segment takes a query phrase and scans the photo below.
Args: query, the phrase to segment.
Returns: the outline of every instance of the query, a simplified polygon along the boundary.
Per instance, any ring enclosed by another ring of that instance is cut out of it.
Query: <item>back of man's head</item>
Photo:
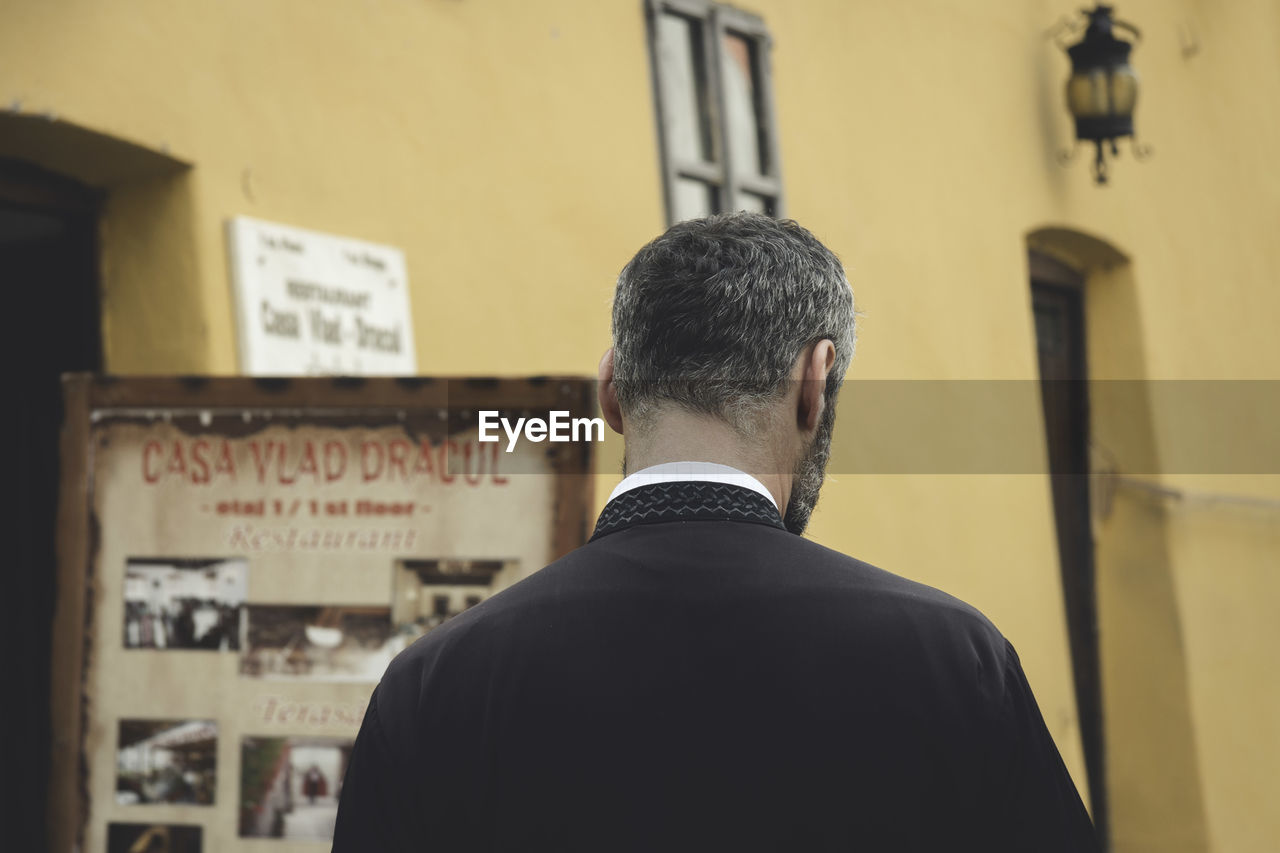
[[[757,415],[785,393],[792,365],[805,347],[825,338],[834,343],[836,360],[828,379],[826,394],[831,402],[853,355],[855,341],[853,296],[839,259],[807,230],[794,222],[743,212],[681,222],[642,248],[620,273],[613,308],[614,382],[619,405],[628,418],[641,426],[663,407],[672,404],[693,412],[719,417],[745,435],[754,431]]]

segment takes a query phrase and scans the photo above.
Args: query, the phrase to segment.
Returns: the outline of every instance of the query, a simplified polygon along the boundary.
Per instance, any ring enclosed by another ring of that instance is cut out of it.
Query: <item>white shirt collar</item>
[[[777,502],[767,488],[753,476],[733,467],[715,463],[692,461],[680,461],[660,464],[648,467],[627,476],[610,494],[610,501],[622,494],[636,488],[652,484],[687,481],[713,482],[734,485],[749,489],[766,497],[777,509]]]

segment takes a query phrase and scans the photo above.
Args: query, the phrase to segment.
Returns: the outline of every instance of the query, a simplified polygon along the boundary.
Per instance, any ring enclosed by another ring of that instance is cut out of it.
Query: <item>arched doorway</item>
[[[101,194],[78,183],[19,161],[0,160],[0,277],[8,310],[14,382],[18,389],[9,418],[17,471],[9,541],[14,544],[1,619],[11,633],[9,660],[15,668],[14,701],[8,704],[15,717],[12,778],[22,780],[8,802],[7,836],[16,849],[44,849],[46,793],[50,750],[50,648],[56,572],[55,531],[59,477],[59,435],[62,419],[61,373],[72,371],[99,371],[102,364],[96,237]]]
[[[1095,565],[1090,503],[1089,404],[1083,273],[1049,255],[1033,250],[1029,253],[1030,284],[1061,577],[1066,614],[1074,684],[1093,818],[1103,844],[1108,836],[1104,724]]]

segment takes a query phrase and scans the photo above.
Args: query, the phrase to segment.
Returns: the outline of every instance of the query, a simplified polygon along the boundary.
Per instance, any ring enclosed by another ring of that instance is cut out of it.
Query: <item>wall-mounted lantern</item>
[[[1094,175],[1097,183],[1105,184],[1107,179],[1106,146],[1113,156],[1119,155],[1118,138],[1134,136],[1133,113],[1139,89],[1138,77],[1128,62],[1133,43],[1115,37],[1116,28],[1127,30],[1138,40],[1142,36],[1133,25],[1113,19],[1113,7],[1100,4],[1092,10],[1082,10],[1089,20],[1083,38],[1077,43],[1066,48],[1072,64],[1072,72],[1066,87],[1067,106],[1075,121],[1076,139],[1095,142]],[[1147,148],[1134,144],[1134,153],[1140,159],[1146,156]]]

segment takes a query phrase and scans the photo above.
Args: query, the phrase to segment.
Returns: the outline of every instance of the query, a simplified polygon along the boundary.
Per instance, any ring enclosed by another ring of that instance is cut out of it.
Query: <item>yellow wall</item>
[[[109,200],[104,251],[107,365],[117,373],[237,371],[223,227],[226,217],[243,214],[400,246],[407,252],[420,368],[426,373],[584,372],[608,343],[605,283],[661,222],[643,21],[633,3],[547,3],[375,2],[357,5],[289,2],[132,3],[127,13],[107,3],[6,3],[0,42],[6,58],[5,101],[164,150],[195,165],[187,175],[120,187]],[[158,290],[162,293],[163,311],[147,310]]]
[[[664,224],[641,0],[411,0],[168,3],[6,2],[0,32],[0,101],[166,152],[193,165],[181,174],[112,183],[103,225],[104,329],[109,370],[122,373],[234,373],[238,366],[222,224],[239,214],[400,246],[407,255],[420,371],[427,374],[591,373],[608,340],[608,300],[615,271]],[[1028,240],[1087,272],[1090,373],[1098,379],[1280,378],[1280,351],[1271,332],[1280,309],[1280,228],[1279,7],[1268,1],[1129,0],[1117,12],[1145,32],[1133,58],[1143,82],[1136,126],[1156,154],[1139,164],[1125,147],[1106,189],[1092,185],[1085,148],[1067,169],[1055,157],[1072,137],[1061,94],[1068,61],[1045,33],[1080,5],[1069,0],[876,3],[841,0],[753,0],[775,40],[773,63],[787,209],[845,258],[864,319],[852,379],[1035,379],[1037,369],[1026,259]],[[1268,609],[1280,590],[1277,510],[1229,503],[1171,502],[1123,487],[1096,523],[1113,832],[1117,850],[1274,850],[1280,843],[1274,767],[1280,766],[1280,680],[1270,656],[1280,639]],[[1065,639],[1049,483],[1040,475],[856,474],[834,470],[812,528],[814,539],[962,596],[986,611],[1018,647],[1047,720],[1079,785],[1085,783]],[[1149,465],[1186,425],[1168,414],[1099,401],[1094,410],[1095,439],[1118,453],[1119,468],[1170,488],[1280,499],[1277,477],[1193,477]],[[599,500],[613,482],[620,443],[602,448]],[[859,402],[856,383],[841,401],[846,423]],[[948,425],[921,423],[920,441]]]

